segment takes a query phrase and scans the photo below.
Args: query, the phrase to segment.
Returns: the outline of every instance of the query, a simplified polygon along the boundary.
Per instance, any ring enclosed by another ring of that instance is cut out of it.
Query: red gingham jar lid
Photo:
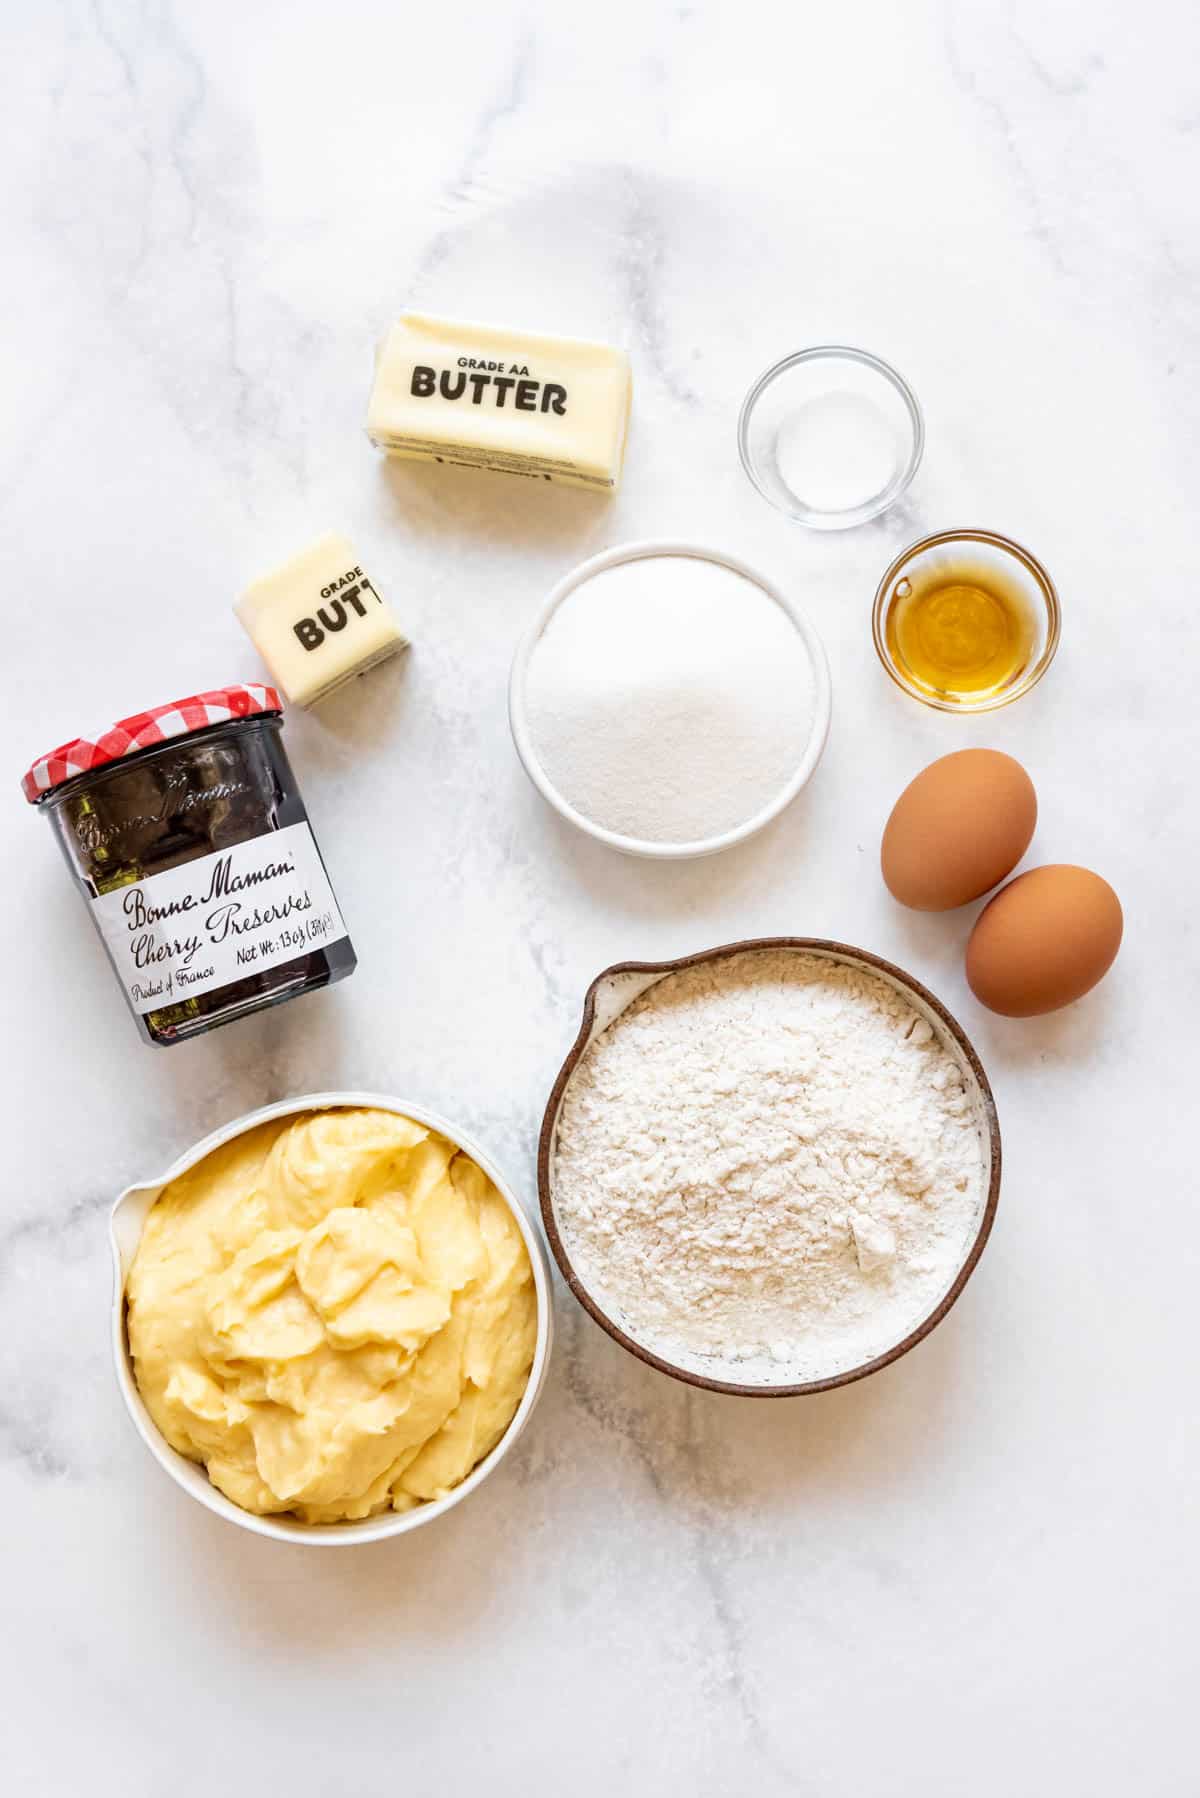
[[[138,751],[228,721],[282,712],[282,704],[274,687],[247,682],[196,694],[123,719],[90,738],[76,738],[37,759],[22,778],[21,787],[29,803],[36,803],[63,783]]]

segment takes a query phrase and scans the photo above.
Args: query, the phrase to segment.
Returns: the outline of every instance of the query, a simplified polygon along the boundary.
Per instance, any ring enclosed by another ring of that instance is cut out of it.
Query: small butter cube
[[[298,707],[309,708],[345,683],[408,645],[389,607],[364,572],[348,539],[331,532],[273,572],[249,585],[234,609],[287,700]]]
[[[632,393],[632,373],[626,354],[604,344],[405,313],[391,329],[379,352],[366,429],[374,444],[392,454],[418,460],[462,464],[605,492],[613,492],[620,479]]]

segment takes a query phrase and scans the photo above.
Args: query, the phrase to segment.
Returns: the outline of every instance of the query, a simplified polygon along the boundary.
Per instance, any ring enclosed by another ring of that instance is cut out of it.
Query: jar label
[[[344,939],[348,935],[308,823],[300,823],[238,843],[140,881],[119,886],[91,901],[93,914],[131,1006],[138,1014],[152,1013],[235,983]]]

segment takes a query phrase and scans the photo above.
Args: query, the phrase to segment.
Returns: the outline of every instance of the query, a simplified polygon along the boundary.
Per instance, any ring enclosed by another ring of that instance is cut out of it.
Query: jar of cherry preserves
[[[245,684],[207,692],[124,719],[93,738],[77,738],[37,760],[22,780],[25,797],[49,817],[74,879],[87,903],[141,1034],[152,1044],[171,1045],[247,1014],[331,984],[354,971],[356,958],[281,739],[283,707],[271,686]]]

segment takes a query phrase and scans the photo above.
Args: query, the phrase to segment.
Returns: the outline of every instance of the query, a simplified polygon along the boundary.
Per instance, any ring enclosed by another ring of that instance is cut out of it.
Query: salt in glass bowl
[[[886,361],[866,351],[837,344],[803,349],[772,365],[755,383],[744,400],[738,420],[738,448],[743,467],[757,490],[777,508],[811,529],[839,530],[865,523],[891,507],[909,487],[922,458],[925,430],[920,406],[909,384]]]

